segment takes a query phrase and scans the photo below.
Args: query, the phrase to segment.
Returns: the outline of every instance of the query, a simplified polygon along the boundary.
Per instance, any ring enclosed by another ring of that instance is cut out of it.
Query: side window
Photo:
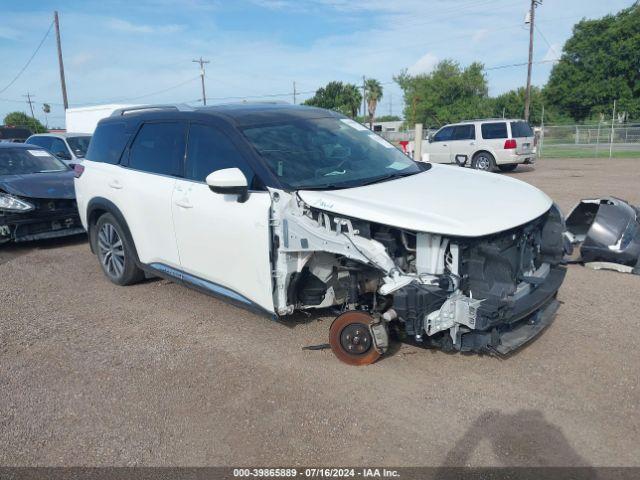
[[[152,173],[175,176],[181,174],[181,167],[185,149],[185,125],[177,122],[165,122],[161,123],[147,123],[142,126],[132,144],[129,157],[129,167],[135,169]]]
[[[507,131],[507,127],[505,122],[501,122],[497,123],[486,123],[481,125],[481,130],[483,139],[501,139],[508,138]]]
[[[237,167],[243,172],[250,187],[254,184],[254,173],[235,146],[225,134],[214,127],[200,124],[191,124],[189,132],[186,178],[202,182],[211,173],[218,170]]]
[[[62,154],[62,156],[70,156],[69,151],[64,141],[58,138],[51,137],[51,144],[49,150],[55,155]]]
[[[452,140],[475,140],[475,127],[472,123],[471,125],[462,125],[454,127],[454,130]]]
[[[117,164],[130,136],[126,132],[126,124],[122,122],[99,124],[90,142],[85,158],[92,161],[113,164]]]
[[[433,141],[435,142],[446,141],[451,140],[453,133],[454,127],[444,127],[435,134]]]
[[[41,136],[43,137],[34,137],[29,139],[27,143],[40,146],[48,150],[50,150],[52,137],[47,137]]]

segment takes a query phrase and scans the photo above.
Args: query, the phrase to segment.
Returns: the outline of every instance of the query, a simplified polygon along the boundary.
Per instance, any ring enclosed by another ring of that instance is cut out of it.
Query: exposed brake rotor
[[[333,322],[330,328],[329,343],[334,354],[342,361],[350,365],[358,366],[372,364],[382,355],[377,349],[369,326],[374,319],[368,314],[361,311],[347,311],[336,318]]]

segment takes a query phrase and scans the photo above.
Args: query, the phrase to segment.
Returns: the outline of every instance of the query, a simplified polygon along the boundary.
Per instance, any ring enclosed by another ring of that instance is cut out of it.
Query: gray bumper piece
[[[500,334],[500,344],[493,348],[499,355],[506,355],[519,348],[533,339],[543,330],[553,322],[556,313],[560,304],[554,297],[548,304],[533,314],[527,319],[511,330]]]

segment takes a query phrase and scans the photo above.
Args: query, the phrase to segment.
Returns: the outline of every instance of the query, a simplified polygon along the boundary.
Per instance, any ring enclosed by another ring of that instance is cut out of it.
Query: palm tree
[[[345,113],[353,118],[357,117],[357,114],[360,104],[362,101],[362,95],[359,90],[358,86],[351,84],[345,84],[343,89],[342,96],[342,106],[346,109]]]
[[[383,89],[381,83],[377,80],[372,78],[365,81],[365,87],[367,104],[369,116],[370,129],[373,129],[373,123],[378,102],[380,101],[383,95]]]

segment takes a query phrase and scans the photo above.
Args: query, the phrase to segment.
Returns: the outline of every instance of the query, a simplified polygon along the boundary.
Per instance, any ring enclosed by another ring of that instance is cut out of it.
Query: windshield
[[[66,139],[69,146],[75,155],[75,156],[80,158],[84,158],[86,154],[91,138],[91,136],[77,136],[75,137],[67,137]]]
[[[274,125],[246,127],[243,131],[244,135],[265,160],[268,166],[285,186],[292,189],[324,189],[353,187],[418,173],[425,170],[395,147],[365,127],[350,119],[330,118],[299,120]]]
[[[0,149],[0,175],[12,175],[66,171],[70,169],[63,163],[44,150],[38,149],[19,149],[15,148],[5,149]]]

